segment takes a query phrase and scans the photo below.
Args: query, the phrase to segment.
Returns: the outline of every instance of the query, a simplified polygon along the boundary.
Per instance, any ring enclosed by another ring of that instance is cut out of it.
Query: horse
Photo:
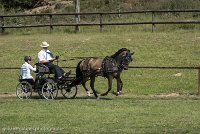
[[[88,95],[89,97],[90,95],[90,93],[87,87],[86,88],[86,83],[89,79],[90,81],[90,86],[92,90],[95,97],[98,98],[97,92],[95,90],[94,85],[95,81],[95,77],[100,76],[102,76],[108,79],[108,90],[104,93],[101,94],[101,96],[103,96],[107,95],[110,91],[112,87],[112,80],[115,79],[116,79],[117,83],[117,91],[116,96],[120,95],[122,92],[123,83],[120,76],[123,70],[128,70],[128,67],[129,63],[133,61],[132,57],[131,57],[134,53],[135,52],[131,52],[129,49],[125,48],[122,48],[117,51],[117,52],[110,56],[106,56],[105,58],[92,57],[86,58],[82,60],[77,64],[76,71],[76,77],[74,81],[70,84],[71,88],[73,86],[82,84]]]

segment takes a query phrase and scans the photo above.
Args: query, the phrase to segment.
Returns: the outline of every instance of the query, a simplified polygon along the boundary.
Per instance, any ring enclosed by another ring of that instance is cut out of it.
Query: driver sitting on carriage
[[[39,64],[37,65],[44,65],[48,67],[51,73],[55,74],[56,78],[60,79],[58,80],[62,80],[62,79],[70,74],[70,72],[67,73],[66,74],[64,70],[57,65],[53,64],[54,59],[55,60],[58,60],[59,56],[56,56],[55,59],[53,55],[48,49],[49,44],[46,42],[42,42],[42,44],[40,45],[42,48],[42,49],[38,54],[38,62]]]

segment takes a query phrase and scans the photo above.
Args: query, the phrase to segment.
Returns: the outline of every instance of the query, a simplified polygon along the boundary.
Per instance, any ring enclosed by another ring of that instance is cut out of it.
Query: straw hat
[[[48,47],[50,45],[45,41],[41,43],[43,44],[39,45],[42,47]]]

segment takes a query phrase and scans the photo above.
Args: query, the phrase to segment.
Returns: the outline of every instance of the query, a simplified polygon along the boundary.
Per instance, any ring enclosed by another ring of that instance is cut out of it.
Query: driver
[[[55,59],[53,55],[48,49],[49,45],[45,40],[40,46],[42,47],[42,49],[38,54],[38,62],[43,64],[47,66],[55,75],[58,79],[61,79],[68,75],[69,75],[69,73],[65,73],[64,70],[57,65],[53,64],[53,61],[58,59],[60,57],[56,56]]]

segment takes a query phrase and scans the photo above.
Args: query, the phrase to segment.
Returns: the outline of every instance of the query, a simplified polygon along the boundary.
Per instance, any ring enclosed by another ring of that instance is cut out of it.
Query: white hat
[[[50,45],[45,41],[41,43],[43,44],[39,45],[42,47],[48,47]]]

